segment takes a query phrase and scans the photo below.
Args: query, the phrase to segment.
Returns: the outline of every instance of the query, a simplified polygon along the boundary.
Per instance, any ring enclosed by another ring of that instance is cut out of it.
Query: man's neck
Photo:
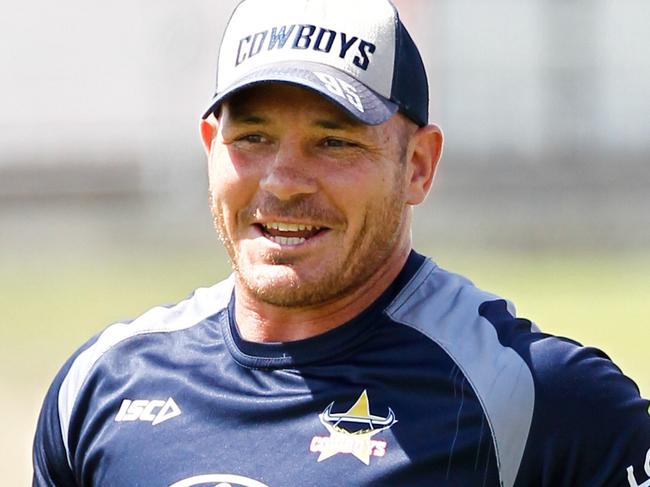
[[[235,285],[236,300],[235,307],[235,316],[239,333],[243,339],[253,342],[287,342],[305,339],[318,335],[340,326],[358,315],[375,301],[388,287],[398,275],[406,262],[410,251],[410,245],[395,253],[376,273],[361,286],[344,296],[324,305],[306,308],[281,307],[261,302],[253,296],[236,280]]]

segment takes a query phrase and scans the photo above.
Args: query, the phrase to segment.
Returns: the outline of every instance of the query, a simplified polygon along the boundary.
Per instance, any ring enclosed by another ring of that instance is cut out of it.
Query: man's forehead
[[[367,125],[351,117],[344,110],[328,99],[311,90],[302,87],[281,83],[265,83],[248,88],[232,95],[224,103],[222,109],[227,109],[228,117],[236,121],[254,123],[260,123],[264,121],[275,111],[292,111],[298,114],[306,114],[321,118],[325,128],[336,128],[340,127],[359,128],[367,127]]]

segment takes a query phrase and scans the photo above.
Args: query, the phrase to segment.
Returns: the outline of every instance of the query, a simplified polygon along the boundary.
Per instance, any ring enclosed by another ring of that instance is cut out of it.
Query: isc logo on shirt
[[[175,402],[170,396],[166,401],[162,400],[134,400],[124,399],[115,418],[115,422],[140,421],[151,422],[152,425],[156,425],[181,414],[181,410]]]

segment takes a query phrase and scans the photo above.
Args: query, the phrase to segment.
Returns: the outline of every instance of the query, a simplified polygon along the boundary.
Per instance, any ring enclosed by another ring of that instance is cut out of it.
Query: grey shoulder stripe
[[[533,377],[526,363],[514,350],[501,344],[493,325],[477,313],[481,303],[501,298],[479,290],[464,278],[437,268],[431,261],[427,260],[409,283],[385,311],[389,317],[395,321],[418,330],[441,347],[452,359],[462,371],[472,386],[482,406],[491,430],[502,487],[513,487],[518,472],[531,425],[535,398]],[[514,315],[514,308],[509,303],[509,311]]]
[[[93,366],[101,357],[105,353],[122,341],[132,337],[148,333],[169,332],[190,328],[204,319],[216,313],[228,305],[233,287],[233,276],[209,288],[198,289],[192,296],[170,308],[162,307],[154,307],[130,323],[117,323],[109,327],[100,335],[95,343],[81,353],[74,361],[62,383],[58,396],[58,410],[62,437],[69,465],[72,467],[68,442],[68,432],[73,408],[80,390]]]

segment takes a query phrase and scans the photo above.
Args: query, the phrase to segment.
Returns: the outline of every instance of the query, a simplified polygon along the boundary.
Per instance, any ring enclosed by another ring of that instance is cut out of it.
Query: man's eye
[[[336,148],[341,147],[352,147],[356,145],[356,144],[350,142],[345,140],[334,138],[329,138],[324,141],[324,145],[327,147],[332,147]]]
[[[258,134],[248,134],[243,136],[242,136],[237,140],[251,143],[255,143],[255,144],[264,142],[266,140],[265,139],[262,135]]]

